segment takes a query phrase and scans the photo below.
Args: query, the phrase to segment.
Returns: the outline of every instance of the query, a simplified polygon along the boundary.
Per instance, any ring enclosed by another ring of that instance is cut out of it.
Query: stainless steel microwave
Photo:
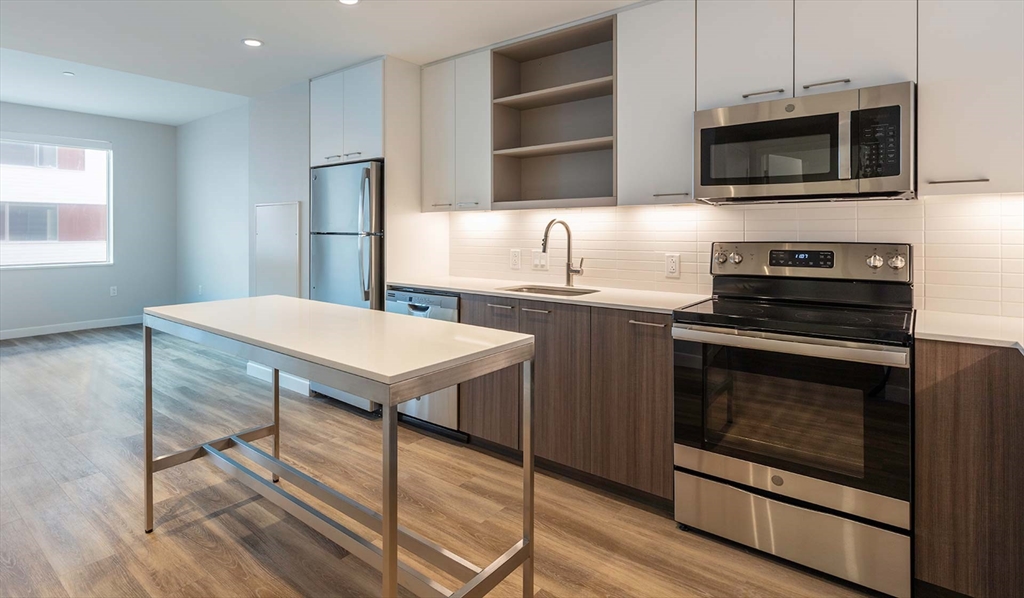
[[[900,83],[831,93],[698,111],[694,118],[694,198],[713,204],[751,202],[815,201],[894,198],[909,199],[915,198],[915,83]]]

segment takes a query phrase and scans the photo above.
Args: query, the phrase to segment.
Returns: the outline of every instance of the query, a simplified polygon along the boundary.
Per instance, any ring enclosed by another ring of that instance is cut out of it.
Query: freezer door
[[[381,277],[381,255],[382,237],[375,236],[332,234],[311,234],[310,239],[310,299],[351,306],[378,309],[382,308]]]
[[[381,203],[380,199],[381,181],[381,164],[377,162],[357,163],[311,169],[311,198],[310,231],[324,233],[382,232]]]

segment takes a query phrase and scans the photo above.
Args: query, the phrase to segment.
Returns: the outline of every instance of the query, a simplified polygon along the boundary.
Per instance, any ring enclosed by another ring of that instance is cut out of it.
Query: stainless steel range
[[[675,517],[678,522],[891,595],[911,595],[911,433],[914,315],[911,246],[899,244],[841,243],[740,243],[714,243],[711,258],[714,298],[674,312],[675,424]]]

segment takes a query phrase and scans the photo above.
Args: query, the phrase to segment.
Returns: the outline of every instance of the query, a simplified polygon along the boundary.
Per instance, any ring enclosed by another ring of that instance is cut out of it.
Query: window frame
[[[24,143],[42,144],[91,150],[98,150],[107,152],[107,170],[106,177],[107,199],[106,203],[107,211],[106,256],[105,261],[81,262],[61,262],[49,263],[0,265],[0,270],[16,270],[105,267],[114,265],[114,228],[113,215],[114,211],[113,166],[113,143],[106,141],[47,135],[4,131],[0,131],[0,140]],[[7,203],[22,203],[15,200]]]

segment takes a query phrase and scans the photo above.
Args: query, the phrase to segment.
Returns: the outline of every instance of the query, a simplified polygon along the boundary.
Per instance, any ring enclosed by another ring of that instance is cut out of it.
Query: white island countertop
[[[388,286],[428,290],[476,294],[523,299],[545,302],[567,303],[577,305],[624,309],[654,313],[671,314],[673,310],[706,300],[710,295],[636,290],[602,287],[588,285],[582,277],[576,280],[576,289],[595,289],[599,292],[582,295],[570,296],[559,296],[501,290],[506,287],[523,286],[542,286],[557,287],[562,285],[542,282],[527,282],[511,280],[453,277],[449,276],[411,280],[402,279],[389,281]]]
[[[533,343],[533,336],[511,332],[282,296],[259,297],[145,308],[145,315],[170,321],[385,384],[391,385]]]
[[[1024,353],[1024,319],[1007,317],[963,314],[921,310],[917,310],[915,333],[916,339],[944,341],[1000,347],[1013,347]]]

